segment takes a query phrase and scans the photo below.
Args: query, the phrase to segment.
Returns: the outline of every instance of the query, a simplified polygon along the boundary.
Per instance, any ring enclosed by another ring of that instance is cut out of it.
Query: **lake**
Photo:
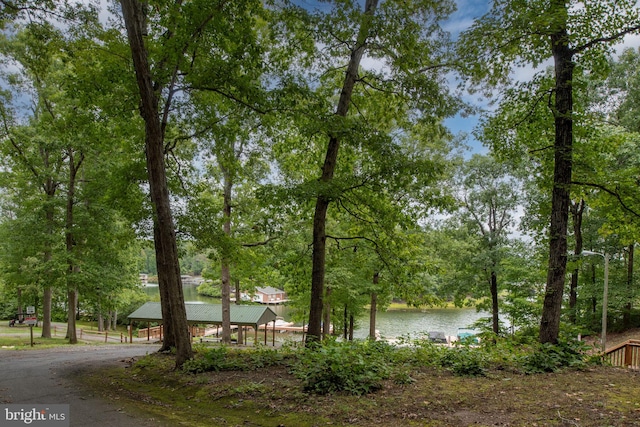
[[[456,336],[458,327],[468,327],[480,318],[490,316],[485,312],[477,312],[475,308],[428,308],[420,309],[409,308],[391,310],[384,312],[378,312],[376,318],[376,328],[384,338],[395,338],[409,335],[414,337],[430,331],[441,331],[450,336]],[[196,285],[183,285],[185,302],[203,302],[217,304],[221,303],[219,299],[202,296],[198,294]],[[354,333],[354,338],[366,338],[368,334],[369,311],[358,319]],[[279,316],[288,321],[288,307],[281,305],[271,305],[270,308]],[[158,300],[159,296],[157,285],[150,284],[145,287],[145,292],[152,298]]]

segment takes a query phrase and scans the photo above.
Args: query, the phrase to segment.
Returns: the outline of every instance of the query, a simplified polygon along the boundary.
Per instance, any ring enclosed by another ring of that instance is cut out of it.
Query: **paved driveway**
[[[75,375],[80,375],[95,366],[103,366],[108,363],[125,365],[126,359],[147,354],[156,351],[160,346],[151,344],[95,345],[82,345],[41,350],[0,350],[0,403],[4,404],[13,403],[70,404],[70,427],[145,427],[158,426],[160,422],[125,413],[115,402],[107,401],[78,389],[70,379]]]

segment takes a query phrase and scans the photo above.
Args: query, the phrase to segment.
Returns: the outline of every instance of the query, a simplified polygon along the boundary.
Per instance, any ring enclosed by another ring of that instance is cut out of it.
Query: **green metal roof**
[[[231,324],[238,325],[261,325],[276,320],[276,314],[269,308],[264,306],[250,305],[234,305],[230,307]],[[187,318],[188,323],[215,324],[222,324],[222,306],[218,304],[185,303]],[[162,317],[161,306],[159,302],[147,302],[128,316],[129,320],[148,321],[162,321]]]

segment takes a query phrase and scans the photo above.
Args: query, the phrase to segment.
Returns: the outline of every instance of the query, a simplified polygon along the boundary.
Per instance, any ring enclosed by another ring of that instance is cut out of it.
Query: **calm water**
[[[430,331],[441,331],[448,335],[453,336],[457,334],[457,328],[470,326],[479,318],[488,316],[487,312],[478,312],[472,308],[459,309],[455,308],[442,309],[438,308],[430,308],[426,309],[404,309],[377,313],[376,328],[384,338],[392,338],[409,335],[414,337]],[[185,301],[192,302],[221,303],[219,299],[201,296],[197,292],[197,285],[183,285]],[[369,319],[367,314],[358,319],[354,333],[355,338],[365,338],[368,334],[368,325]],[[288,308],[283,305],[269,306],[278,315],[288,321]],[[150,285],[145,288],[145,292],[152,298],[159,299],[157,285]]]

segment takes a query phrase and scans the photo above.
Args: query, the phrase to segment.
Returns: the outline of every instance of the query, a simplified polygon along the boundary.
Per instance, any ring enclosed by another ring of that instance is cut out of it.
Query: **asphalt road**
[[[69,404],[70,427],[158,427],[158,421],[127,413],[114,402],[108,401],[79,389],[72,380],[73,376],[80,375],[96,366],[103,366],[108,363],[125,365],[129,358],[143,355],[156,351],[160,346],[152,344],[124,344],[116,345],[66,347],[41,350],[0,350],[0,404],[16,403],[61,404]]]

